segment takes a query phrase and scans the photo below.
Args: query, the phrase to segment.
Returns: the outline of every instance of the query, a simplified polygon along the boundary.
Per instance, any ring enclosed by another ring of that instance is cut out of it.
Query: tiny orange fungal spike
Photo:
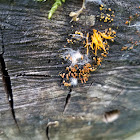
[[[75,31],[75,34],[77,34],[81,36],[83,39],[83,33],[79,31]]]
[[[130,15],[129,20],[132,20],[133,17],[131,16]]]
[[[86,40],[86,44],[87,45],[83,46],[87,48],[87,54],[88,56],[88,52],[89,48],[87,47],[91,44],[88,42],[89,34],[90,33],[87,33]]]
[[[86,80],[84,76],[83,80],[85,84],[86,82]]]
[[[112,33],[115,34],[116,34],[116,31],[113,30]]]
[[[66,59],[69,59],[70,55],[69,53],[67,56],[66,54]]]
[[[66,74],[66,79],[69,80],[69,76],[70,75]]]
[[[104,57],[106,57],[108,56],[103,53],[100,54]]]
[[[101,17],[99,18],[104,19],[105,17],[101,15]]]
[[[62,74],[58,74],[61,76],[62,78]]]
[[[88,56],[89,49],[87,45],[87,54]]]
[[[63,78],[64,78],[65,74],[65,73],[59,75]]]
[[[70,43],[70,41],[71,40],[67,39],[67,42]]]
[[[129,24],[129,21],[126,21],[125,24]]]
[[[129,48],[127,46],[123,46],[121,50],[121,51],[126,50]]]
[[[72,72],[71,75],[73,78],[76,78],[74,74]]]
[[[69,87],[71,86],[71,83],[64,82],[64,86]]]
[[[92,64],[88,63],[87,62],[86,67],[91,67],[91,65]]]
[[[97,69],[93,67],[89,69],[91,72],[95,71]]]
[[[88,67],[87,69],[87,73],[91,72],[90,71]]]
[[[83,84],[83,80],[84,79],[80,78],[82,84]]]
[[[110,14],[106,14],[108,18],[109,16],[110,18]]]
[[[100,8],[101,12],[103,9],[101,6]]]
[[[114,17],[116,16],[112,14],[111,16]]]
[[[86,44],[85,40],[84,39],[83,44]]]
[[[87,77],[87,74],[83,74],[83,77]]]
[[[102,59],[100,56],[98,59],[97,57],[97,65],[101,65]]]
[[[73,66],[76,67],[78,70],[78,65],[77,64]]]
[[[84,58],[82,54],[81,59],[82,61]]]
[[[109,49],[110,48],[106,48],[107,52]]]
[[[70,70],[68,74],[69,76],[70,78],[71,72]]]
[[[110,36],[111,35],[108,36],[104,33],[99,32],[102,37],[106,39],[110,39],[115,38]]]
[[[76,72],[74,74],[76,78],[78,76]]]
[[[69,67],[66,67],[66,70],[69,71]]]
[[[110,16],[109,15],[108,20],[111,20]]]
[[[109,11],[111,11],[111,8],[108,8]]]
[[[132,45],[129,49],[129,50],[133,49],[133,47]]]
[[[74,72],[76,72],[77,71],[75,67],[71,67],[71,71]]]
[[[81,77],[81,73],[79,73],[79,80]]]
[[[99,6],[104,7],[102,4]]]
[[[82,73],[84,76],[85,71],[84,73],[84,69],[82,69]]]

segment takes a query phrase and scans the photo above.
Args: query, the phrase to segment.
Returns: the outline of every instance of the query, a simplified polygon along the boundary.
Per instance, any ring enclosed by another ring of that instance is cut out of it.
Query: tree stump
[[[98,3],[87,3],[86,8],[83,12],[79,21],[70,23],[71,19],[68,14],[72,11],[76,11],[80,9],[82,5],[82,1],[73,1],[75,0],[66,1],[54,14],[51,20],[47,19],[49,11],[54,1],[40,3],[30,0],[15,0],[17,1],[10,2],[0,1],[0,25],[2,29],[2,33],[0,36],[1,47],[3,42],[5,50],[3,57],[5,65],[5,69],[8,73],[11,82],[11,86],[14,104],[13,108],[15,113],[16,123],[13,117],[6,90],[4,89],[5,83],[4,81],[0,80],[0,91],[1,95],[0,100],[0,139],[5,140],[26,139],[47,139],[45,132],[48,122],[58,120],[60,125],[57,127],[52,127],[50,130],[50,138],[55,139],[61,139],[69,140],[74,139],[78,140],[93,139],[107,139],[119,137],[121,139],[136,132],[140,125],[139,124],[135,125],[135,122],[139,120],[137,116],[139,116],[139,96],[140,88],[139,84],[140,76],[140,51],[139,42],[140,30],[138,25],[137,27],[139,17],[135,17],[130,24],[135,26],[129,26],[125,24],[131,14],[134,18],[134,15],[139,12],[139,8],[136,8],[138,1],[114,1],[106,2],[107,7],[111,7],[115,12],[115,21],[110,24],[101,23],[96,19],[94,26],[90,26],[91,20],[87,20],[89,16],[93,15],[98,16],[100,12]],[[94,28],[98,30],[103,30],[110,27],[117,31],[117,36],[114,43],[110,44],[110,49],[108,57],[104,59],[101,65],[96,72],[92,72],[88,82],[84,84],[78,84],[78,86],[72,88],[71,100],[63,113],[64,107],[69,89],[61,85],[62,80],[58,73],[64,71],[67,64],[60,56],[60,52],[66,43],[66,38],[77,30],[80,31],[90,32]],[[111,125],[107,125],[101,121],[105,112],[116,109],[120,111],[120,118]],[[133,46],[133,50],[121,51],[121,47],[126,46]],[[1,73],[1,79],[6,76]],[[17,123],[20,130],[18,133]],[[137,45],[134,44],[137,40]]]

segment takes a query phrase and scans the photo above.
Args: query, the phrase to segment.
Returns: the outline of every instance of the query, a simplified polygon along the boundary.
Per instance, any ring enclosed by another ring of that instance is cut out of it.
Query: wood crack
[[[2,75],[0,76],[2,76],[2,80],[6,95],[7,95],[7,99],[10,107],[12,116],[19,131],[20,131],[16,118],[15,113],[14,107],[14,103],[12,89],[10,77],[7,70],[5,63],[4,58],[3,56],[5,51],[4,49],[3,34],[2,29],[0,26],[1,34],[2,42],[1,40],[2,46],[2,53],[0,55],[0,65],[1,69],[0,70]]]
[[[71,98],[71,94],[72,90],[70,87],[69,93],[67,95],[65,102],[63,113],[64,114],[67,108]]]

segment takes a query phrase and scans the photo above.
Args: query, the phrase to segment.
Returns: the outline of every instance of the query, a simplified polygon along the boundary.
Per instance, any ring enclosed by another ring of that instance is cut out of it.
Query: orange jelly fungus
[[[97,55],[97,51],[99,50],[103,50],[105,54],[106,52],[107,54],[106,49],[107,48],[105,48],[107,44],[106,43],[104,40],[105,39],[109,39],[107,40],[112,39],[113,39],[116,33],[113,29],[113,32],[110,27],[109,30],[107,33],[103,33],[94,29],[93,30],[93,35],[90,36],[91,38],[91,42],[89,42],[89,37],[89,33],[87,33],[86,40],[86,45],[83,47],[87,48],[87,56],[89,52],[89,46],[94,52],[92,53],[94,53],[96,57]]]
[[[85,37],[82,32],[76,31],[75,34],[72,36],[80,35],[83,41],[82,44],[85,49],[86,49],[85,54],[86,55],[82,55],[83,57],[83,59],[80,59],[80,61],[84,61],[84,56],[85,57],[87,56],[91,58],[90,62],[84,63],[81,65],[77,63],[78,64],[68,66],[66,67],[65,72],[60,74],[60,75],[63,80],[63,85],[67,87],[72,86],[71,79],[74,78],[78,80],[82,83],[86,83],[87,82],[91,72],[95,71],[101,64],[101,61],[102,63],[104,57],[107,57],[107,52],[109,49],[108,40],[109,40],[113,41],[115,37],[116,32],[110,28],[108,29],[107,29],[103,32],[98,31],[95,29],[94,28],[92,33],[87,33]],[[72,43],[72,41],[67,41],[70,43]],[[67,56],[68,59],[71,59],[69,58],[71,57]]]

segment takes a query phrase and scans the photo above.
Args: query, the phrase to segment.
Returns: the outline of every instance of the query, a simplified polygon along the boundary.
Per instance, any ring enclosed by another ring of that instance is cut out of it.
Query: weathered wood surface
[[[80,84],[73,89],[71,100],[64,114],[63,113],[66,97],[69,90],[61,86],[61,78],[57,75],[65,69],[66,63],[62,64],[63,60],[58,56],[60,55],[59,51],[65,45],[67,36],[76,30],[89,31],[93,28],[85,25],[85,21],[84,19],[77,23],[70,23],[71,18],[68,16],[71,11],[76,11],[81,7],[82,3],[81,1],[67,1],[63,6],[58,9],[51,20],[47,20],[47,15],[51,5],[46,3],[37,3],[31,0],[22,0],[11,3],[4,1],[0,2],[0,24],[3,30],[3,40],[5,48],[4,59],[11,81],[14,103],[14,108],[17,121],[22,133],[21,135],[17,133],[15,122],[12,117],[10,108],[4,88],[2,80],[0,80],[0,132],[1,130],[0,139],[4,140],[11,139],[32,139],[46,139],[45,131],[48,120],[56,120],[60,121],[60,126],[56,128],[51,128],[51,137],[54,139],[61,139],[70,140],[68,139],[85,140],[88,136],[88,139],[107,139],[119,137],[118,139],[122,139],[132,132],[133,133],[138,130],[140,125],[135,123],[140,119],[137,117],[140,113],[139,101],[140,99],[139,92],[140,94],[140,45],[136,46],[132,51],[121,51],[121,47],[127,44],[131,45],[132,44],[127,42],[132,38],[133,42],[139,41],[139,27],[129,27],[124,24],[130,15],[133,15],[140,10],[135,8],[139,1],[125,1],[122,5],[122,1],[113,1],[107,2],[107,6],[115,10],[116,18],[113,24],[115,30],[118,26],[116,42],[112,44],[109,55],[103,62],[101,67],[96,72],[92,74],[88,82],[83,85]],[[120,118],[112,125],[107,125],[102,122],[101,118],[105,111],[111,110],[116,109],[121,111]],[[87,4],[87,10],[84,12],[88,15],[95,15],[99,14],[99,7],[96,3],[91,4]],[[94,28],[101,30],[109,25],[105,24],[102,28],[97,24],[95,24]],[[31,74],[31,76],[17,76],[24,73]],[[134,25],[140,18],[136,18],[132,23]],[[33,73],[41,76],[32,76]],[[73,138],[71,135],[71,130],[73,133]],[[46,75],[45,77],[40,75]],[[117,96],[120,92],[121,94]]]

